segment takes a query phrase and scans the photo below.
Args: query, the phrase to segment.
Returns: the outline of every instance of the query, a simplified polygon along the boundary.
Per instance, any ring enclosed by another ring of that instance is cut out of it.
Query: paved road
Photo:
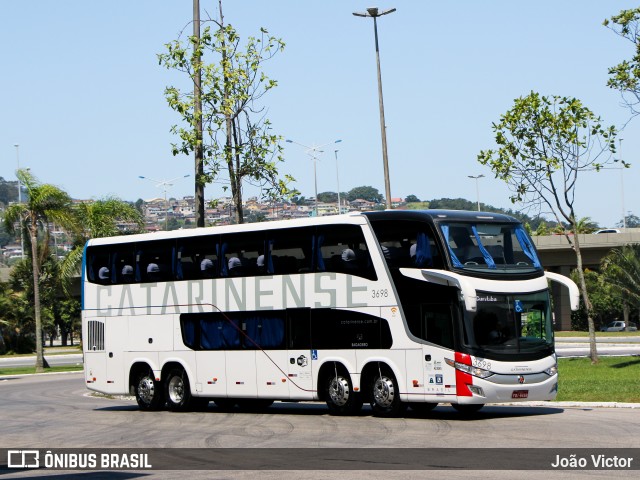
[[[45,358],[50,366],[82,365],[83,360],[83,356],[80,352],[75,354],[71,354],[49,355],[45,354]],[[0,358],[0,367],[16,367],[35,366],[35,356],[21,356],[19,357],[8,357]]]
[[[605,337],[596,339],[598,354],[605,356],[630,355],[640,355],[640,336],[632,337]],[[556,340],[556,351],[559,357],[581,357],[588,356],[590,349],[588,337],[558,337]]]
[[[236,448],[327,448],[331,447],[474,448],[480,447],[503,448],[640,448],[640,416],[635,408],[595,408],[588,406],[568,406],[563,404],[504,406],[488,406],[473,418],[460,417],[450,406],[441,406],[422,417],[410,411],[401,419],[373,418],[367,408],[359,417],[335,417],[328,415],[325,405],[317,403],[277,403],[264,413],[221,412],[211,403],[207,411],[191,413],[140,412],[133,400],[98,398],[87,394],[81,374],[45,375],[0,379],[0,448],[131,447],[136,448],[167,447]],[[585,477],[577,472],[520,472],[426,471],[384,472],[373,470],[367,471],[332,472],[324,471],[286,472],[259,472],[261,479],[315,479],[339,476],[347,479],[438,478],[468,479],[483,476],[493,478],[548,478],[576,479]],[[187,474],[192,478],[255,478],[256,472],[235,471],[218,472],[192,471]],[[180,472],[145,472],[143,476],[154,478],[182,478]],[[589,478],[609,478],[612,472],[589,472]],[[119,478],[91,472],[86,474],[86,478]],[[615,472],[616,477],[634,478],[633,472]],[[136,474],[123,471],[121,478],[136,478]],[[49,471],[56,478],[70,478]],[[514,461],[517,462],[518,450],[514,450]],[[16,475],[2,475],[3,480]]]

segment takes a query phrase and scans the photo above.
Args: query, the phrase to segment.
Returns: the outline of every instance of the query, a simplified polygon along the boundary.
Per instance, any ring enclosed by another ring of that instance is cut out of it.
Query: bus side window
[[[313,234],[315,229],[311,228],[293,228],[280,231],[267,231],[267,243],[269,251],[265,260],[266,261],[265,270],[267,274],[285,274],[306,273],[312,271],[312,246],[314,239]]]
[[[173,259],[175,248],[175,241],[169,240],[164,241],[144,242],[136,244],[136,260],[135,275],[136,281],[143,282],[163,282],[173,280]]]
[[[87,253],[87,277],[90,282],[106,285],[111,283],[111,268],[109,250],[105,247],[91,247]]]
[[[350,274],[373,280],[377,279],[361,227],[353,225],[336,225],[318,227],[318,242],[321,256],[325,271]]]
[[[178,240],[176,248],[175,271],[175,276],[176,280],[194,280],[199,279],[214,278],[219,275],[218,248],[218,236],[203,236],[205,237],[184,238]]]
[[[258,257],[264,254],[264,236],[254,232],[243,234],[229,234],[222,237],[222,243],[220,260],[225,263],[222,266],[223,276],[234,277],[255,276],[258,272]]]
[[[120,284],[135,283],[135,278],[134,266],[135,264],[135,249],[133,244],[115,245],[111,257],[111,273],[112,283]]]

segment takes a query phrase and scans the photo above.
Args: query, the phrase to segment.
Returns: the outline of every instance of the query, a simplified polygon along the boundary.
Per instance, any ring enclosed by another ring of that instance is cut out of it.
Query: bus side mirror
[[[564,286],[568,288],[569,291],[570,307],[572,311],[577,311],[579,307],[579,300],[580,296],[578,287],[571,279],[563,275],[551,272],[544,271],[546,278],[550,281],[559,283]]]

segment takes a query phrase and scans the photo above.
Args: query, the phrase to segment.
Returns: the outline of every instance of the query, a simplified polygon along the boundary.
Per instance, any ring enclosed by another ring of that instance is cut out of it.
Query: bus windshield
[[[464,329],[465,343],[482,352],[484,356],[490,357],[494,354],[533,354],[546,351],[553,347],[553,330],[550,312],[550,304],[548,291],[533,293],[505,295],[478,291],[477,300],[477,312],[465,312]]]
[[[503,224],[495,223],[440,222],[439,227],[445,241],[445,247],[454,268],[469,271],[500,273],[521,273],[542,271],[541,265],[534,247],[524,228],[520,224],[510,223]]]

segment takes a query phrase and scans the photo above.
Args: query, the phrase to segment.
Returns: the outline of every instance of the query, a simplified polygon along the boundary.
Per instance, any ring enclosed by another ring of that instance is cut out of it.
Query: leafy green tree
[[[631,213],[629,213],[629,214],[625,216],[625,221],[620,220],[616,225],[616,227],[622,227],[626,226],[628,228],[639,228],[640,226],[640,218],[637,216]]]
[[[40,299],[40,290],[41,260],[38,249],[38,236],[41,231],[46,237],[48,233],[47,226],[50,222],[54,222],[63,227],[73,229],[75,225],[71,199],[67,193],[55,186],[48,184],[42,184],[27,170],[18,170],[17,174],[28,195],[25,202],[11,205],[6,209],[4,218],[5,226],[9,232],[14,232],[16,223],[27,230],[31,247],[34,300],[35,331],[36,341],[36,374],[44,371],[44,360],[42,342],[42,315]]]
[[[18,185],[16,181],[8,181],[1,177],[0,178],[0,205],[7,205],[18,200]]]
[[[575,197],[579,174],[588,171],[598,171],[606,164],[619,161],[613,159],[611,153],[615,151],[616,130],[613,126],[605,127],[600,119],[577,99],[557,96],[546,97],[532,91],[528,96],[517,98],[513,107],[501,117],[500,122],[492,124],[498,149],[481,151],[477,158],[481,164],[490,166],[496,176],[506,182],[512,191],[511,202],[520,202],[528,206],[545,205],[556,218],[558,225],[565,221],[574,235],[564,234],[576,255],[579,284],[588,317],[590,340],[590,356],[593,364],[598,362],[592,311],[585,280],[578,234],[579,219],[575,209]]]
[[[417,197],[418,196],[411,194],[413,195],[409,195],[405,198],[405,202],[408,203],[413,203],[422,201]]]
[[[109,237],[129,233],[139,233],[143,230],[144,219],[140,211],[132,204],[115,197],[108,197],[98,200],[78,203],[72,209],[75,225],[73,242],[74,247],[65,258],[60,267],[60,273],[65,291],[68,291],[69,283],[72,277],[78,275],[85,243],[92,238]]]
[[[221,0],[219,3],[219,19],[208,19],[216,25],[215,31],[207,26],[199,39],[192,35],[186,41],[176,40],[166,45],[167,53],[158,55],[160,64],[169,69],[185,73],[193,80],[201,72],[201,90],[202,111],[196,115],[194,94],[184,92],[173,86],[165,88],[165,96],[170,107],[181,115],[186,127],[173,126],[172,131],[179,136],[181,143],[173,145],[173,154],[189,154],[202,147],[206,168],[204,175],[198,175],[195,181],[201,184],[224,181],[228,183],[231,190],[237,223],[243,223],[242,194],[243,181],[260,187],[264,198],[284,198],[296,193],[287,186],[294,180],[289,174],[281,178],[278,171],[278,164],[283,161],[280,137],[273,133],[271,124],[259,102],[272,89],[277,86],[277,82],[267,77],[262,66],[284,48],[284,41],[271,35],[262,27],[259,37],[249,37],[244,48],[237,30],[224,23]],[[203,139],[198,138],[196,126],[202,121]],[[226,170],[226,180],[222,174]]]
[[[624,300],[623,304],[624,308],[623,315],[628,328],[629,322],[629,305],[640,306],[640,244],[634,244],[632,245],[626,245],[621,248],[612,249],[602,262],[602,275],[605,281],[615,289],[621,296]]]
[[[617,15],[605,20],[603,24],[615,33],[622,38],[627,40],[633,44],[633,53],[630,60],[625,60],[613,67],[609,68],[609,78],[607,82],[607,86],[620,92],[624,102],[634,116],[639,114],[638,106],[640,103],[640,7],[633,9],[623,10]]]
[[[353,201],[357,199],[362,199],[368,201],[377,203],[381,203],[383,199],[383,195],[376,188],[369,186],[359,186],[361,187],[356,187],[347,192],[347,198],[349,201]]]
[[[337,200],[338,196],[336,192],[322,192],[318,194],[317,198],[319,202],[328,203],[337,203]]]
[[[0,354],[11,352],[20,353],[33,353],[35,346],[33,339],[35,331],[33,313],[33,302],[29,300],[24,292],[14,291],[8,283],[0,283]]]
[[[592,305],[592,313],[595,324],[601,326],[607,323],[612,319],[619,318],[623,310],[623,300],[618,290],[610,283],[606,279],[601,273],[589,269],[585,269],[584,274],[590,301]],[[587,313],[584,302],[581,300],[579,310],[571,314],[572,329],[578,331],[588,331],[588,320]],[[571,276],[575,283],[579,283],[578,272],[574,270]]]

